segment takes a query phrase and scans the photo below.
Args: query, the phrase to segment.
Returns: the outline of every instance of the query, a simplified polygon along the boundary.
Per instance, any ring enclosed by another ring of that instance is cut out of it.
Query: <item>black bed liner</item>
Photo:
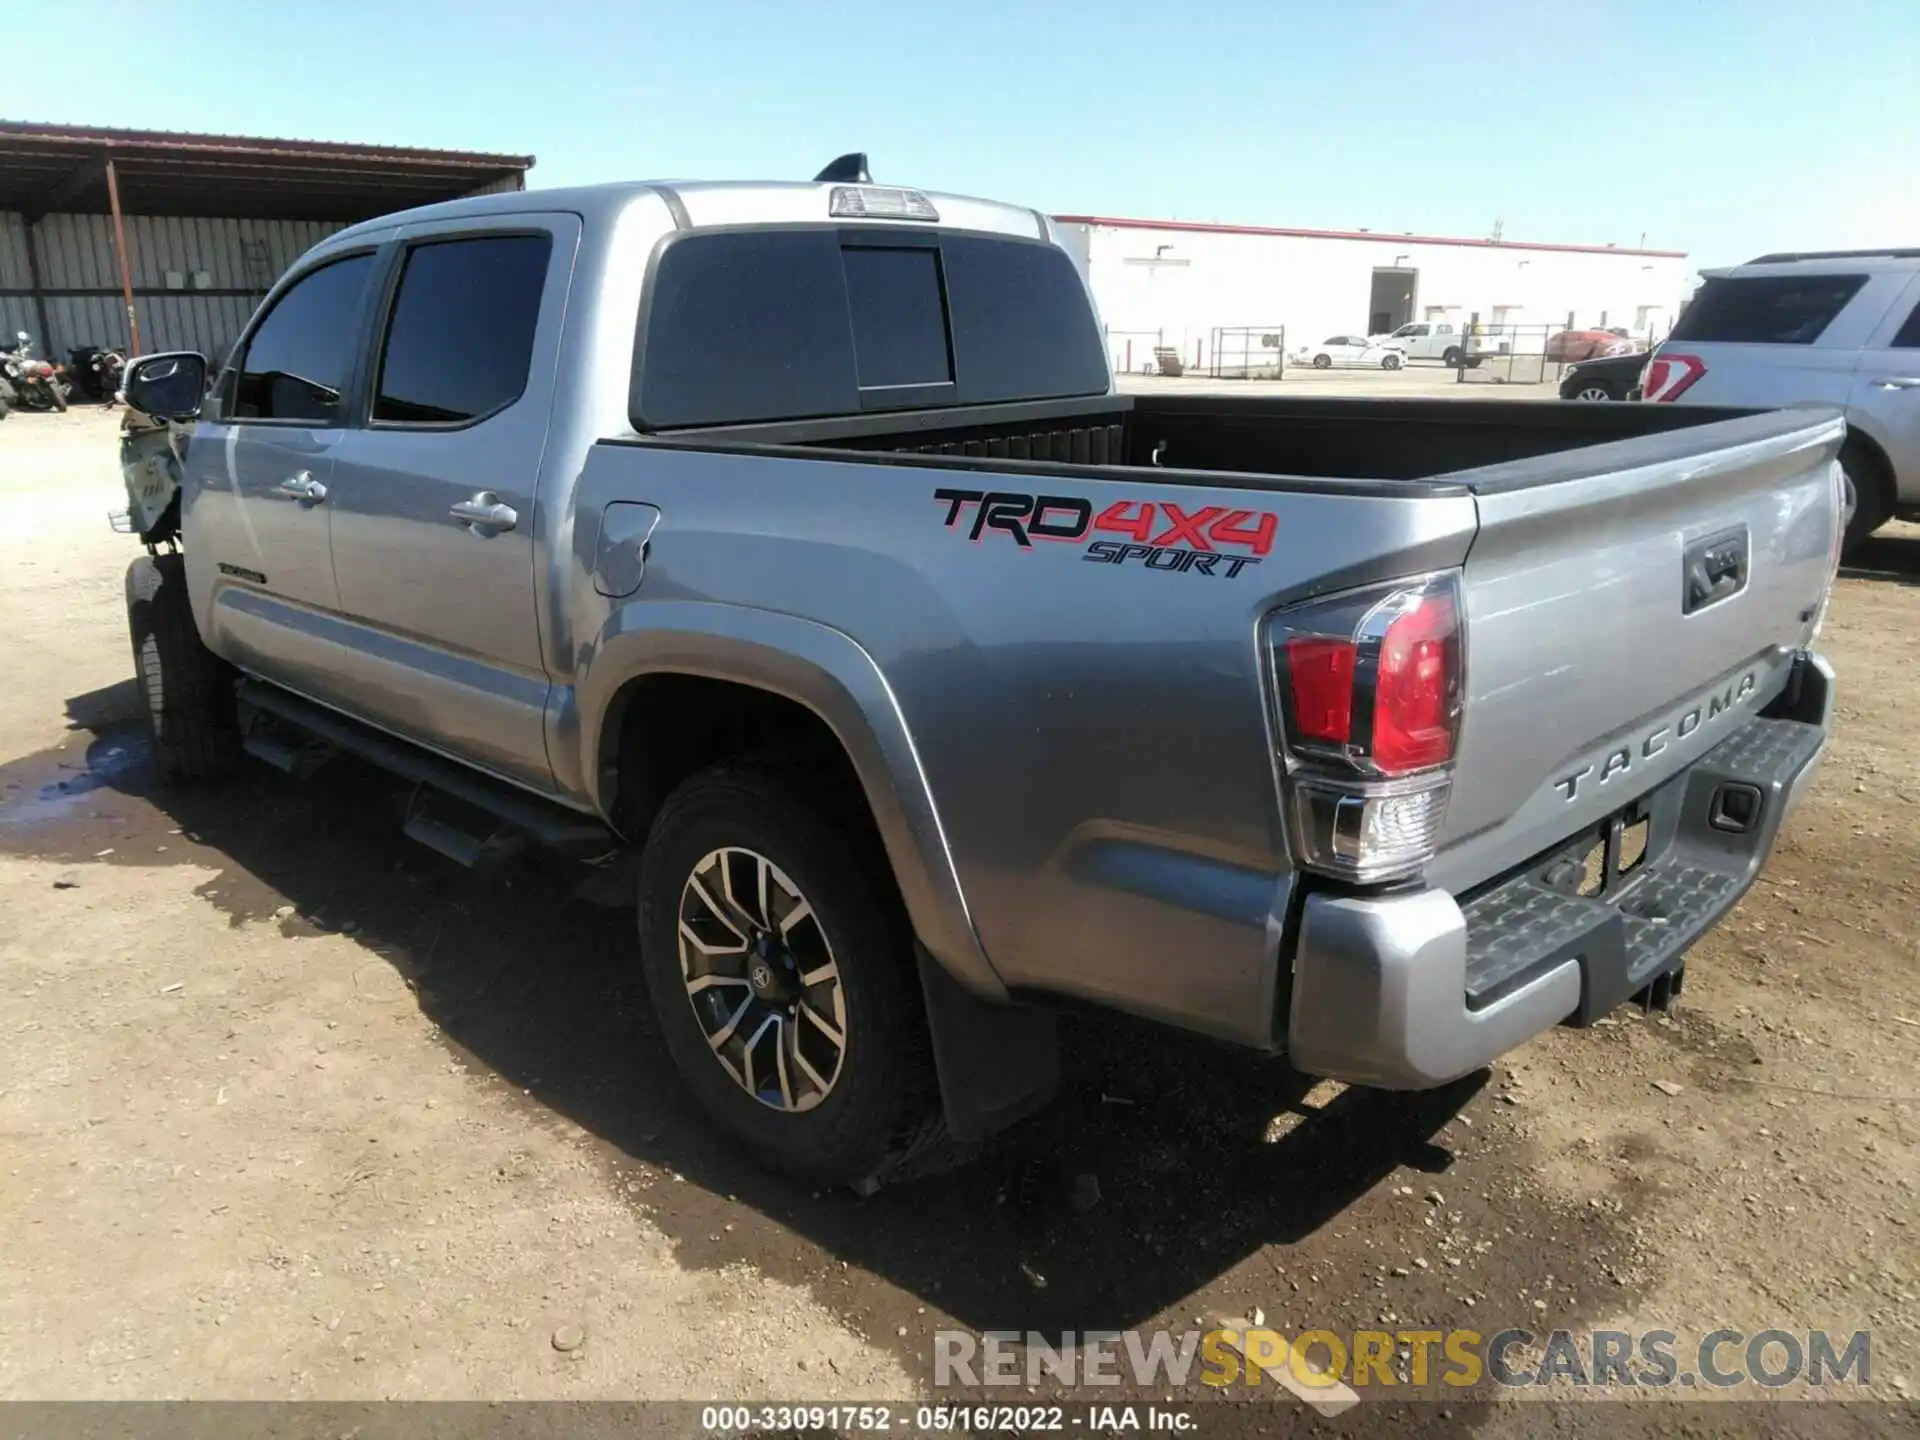
[[[607,442],[763,455],[1113,479],[1115,468],[1152,468],[1165,484],[1218,484],[1223,472],[1244,488],[1386,495],[1460,495],[1478,489],[1443,477],[1460,472],[1725,420],[1752,412],[1699,407],[1636,405],[1601,406],[1539,401],[1154,394],[1023,402],[666,431]]]

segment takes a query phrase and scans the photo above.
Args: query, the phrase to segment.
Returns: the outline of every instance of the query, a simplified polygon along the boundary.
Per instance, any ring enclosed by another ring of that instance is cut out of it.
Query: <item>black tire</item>
[[[1403,361],[1397,353],[1389,353],[1382,357],[1381,365],[1384,370],[1395,371],[1401,368]]]
[[[57,380],[49,380],[47,384],[51,407],[56,412],[64,413],[68,408],[67,392],[66,387]]]
[[[859,1185],[926,1146],[938,1130],[938,1101],[909,921],[872,824],[852,800],[824,799],[798,782],[799,770],[764,758],[724,764],[692,777],[669,797],[655,821],[642,855],[639,906],[642,967],[664,1041],[690,1091],[707,1115],[764,1166],[816,1182]],[[778,867],[810,905],[831,950],[845,1013],[845,1046],[830,1087],[810,1110],[779,1109],[751,1094],[719,1056],[694,1008],[681,961],[681,907],[690,879],[705,856],[730,846],[752,851]]]
[[[1312,367],[1316,369],[1323,370],[1331,368],[1332,362],[1330,355],[1324,353],[1313,356]]]
[[[1442,358],[1443,365],[1449,368],[1457,368],[1463,357],[1462,351],[1457,346],[1447,348],[1444,352]]]
[[[1622,398],[1611,386],[1598,382],[1585,382],[1570,398],[1583,402],[1617,402]]]
[[[1853,490],[1854,512],[1842,540],[1842,559],[1850,558],[1868,538],[1891,518],[1894,505],[1894,486],[1890,475],[1878,454],[1857,436],[1850,436],[1842,448],[1839,459]]]
[[[169,554],[139,558],[128,569],[126,581],[127,605],[136,681],[144,702],[152,743],[156,775],[165,784],[217,779],[228,772],[240,751],[233,670],[206,648],[195,625],[187,591],[183,556]]]

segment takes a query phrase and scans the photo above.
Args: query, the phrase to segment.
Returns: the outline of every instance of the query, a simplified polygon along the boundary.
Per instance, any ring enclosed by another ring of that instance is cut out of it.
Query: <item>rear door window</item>
[[[1724,276],[1707,278],[1674,327],[1669,339],[1674,342],[1812,345],[1866,282],[1865,274],[1824,274],[1800,276]]]
[[[1079,275],[1068,255],[1051,245],[1007,237],[872,227],[815,227],[690,232],[671,241],[656,261],[641,315],[631,401],[633,423],[642,430],[799,419],[885,410],[1104,394],[1109,384],[1108,359]]]
[[[551,247],[549,235],[490,235],[420,243],[407,252],[382,348],[372,419],[380,424],[469,424],[507,408],[525,391]]]

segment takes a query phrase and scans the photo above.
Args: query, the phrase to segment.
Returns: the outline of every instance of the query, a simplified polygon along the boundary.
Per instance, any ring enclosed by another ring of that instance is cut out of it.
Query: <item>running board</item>
[[[525,848],[528,836],[487,810],[448,796],[445,792],[423,783],[417,785],[409,799],[402,829],[405,835],[469,869],[492,869]]]
[[[297,779],[305,780],[338,752],[339,747],[326,741],[301,735],[292,737],[274,733],[257,725],[250,725],[243,736],[242,747],[245,753]]]
[[[597,860],[618,852],[623,845],[613,831],[595,817],[572,810],[474,770],[264,682],[248,678],[237,689],[243,729],[251,736],[247,750],[286,770],[281,758],[300,755],[300,748],[257,733],[254,715],[272,716],[328,747],[337,748],[431,791],[437,791],[550,848],[578,859]],[[471,826],[450,824],[443,816],[425,817],[417,801],[410,805],[406,833],[464,864],[473,864],[496,841],[494,837],[475,835]]]

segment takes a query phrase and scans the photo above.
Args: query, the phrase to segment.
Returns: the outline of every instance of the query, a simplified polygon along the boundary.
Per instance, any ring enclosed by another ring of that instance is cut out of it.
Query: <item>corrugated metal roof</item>
[[[1498,249],[1626,255],[1659,258],[1685,259],[1688,252],[1613,246],[1516,241],[1379,232],[1260,226],[1191,221],[1071,215],[1053,216],[1057,223],[1103,227],[1305,238],[1356,240],[1386,243],[1411,243]]]
[[[241,216],[348,222],[467,194],[481,187],[525,175],[535,157],[406,147],[0,121],[0,210],[18,210],[35,219],[47,212],[103,213],[108,209],[105,163],[111,157],[123,211],[128,214]]]

